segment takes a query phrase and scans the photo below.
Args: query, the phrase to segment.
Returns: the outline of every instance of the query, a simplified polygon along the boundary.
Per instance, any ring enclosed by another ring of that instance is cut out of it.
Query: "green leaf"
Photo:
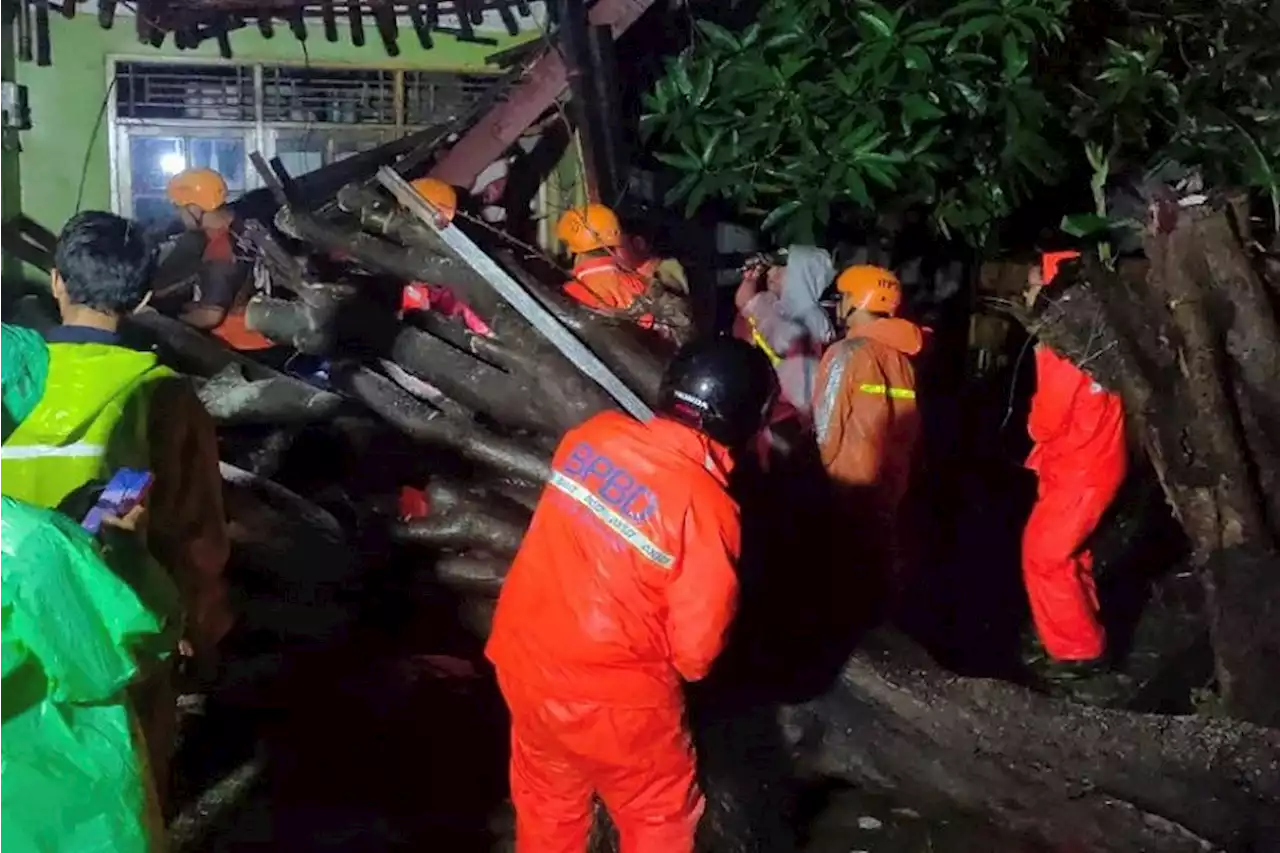
[[[697,173],[692,173],[686,175],[674,186],[665,193],[664,198],[664,204],[670,206],[686,195],[701,179],[701,175]]]
[[[1077,237],[1090,237],[1109,230],[1111,223],[1108,218],[1091,213],[1082,213],[1064,216],[1060,225],[1061,230],[1070,235]]]
[[[914,93],[908,93],[902,100],[903,117],[908,124],[919,121],[935,119],[945,116],[945,112],[921,95]]]
[[[684,212],[686,217],[692,217],[696,212],[713,188],[713,181],[704,174],[695,184],[689,193]]]
[[[702,19],[696,21],[696,27],[714,44],[722,48],[735,52],[740,51],[742,46],[738,38],[723,26],[708,20]]]
[[[685,172],[696,171],[700,170],[701,165],[698,159],[687,154],[673,154],[665,152],[656,152],[653,156],[661,162],[681,171]]]
[[[702,152],[701,161],[704,166],[709,165],[724,134],[723,128],[717,128],[710,136]]]
[[[848,172],[847,189],[849,194],[863,209],[870,209],[874,206],[870,197],[866,183],[856,170],[851,170]]]
[[[1019,77],[1026,68],[1028,63],[1028,57],[1023,47],[1012,33],[1005,33],[1002,42],[1002,51],[1004,63],[1004,75],[1007,81]]]
[[[882,166],[872,161],[866,160],[861,160],[858,165],[866,174],[870,179],[891,191],[897,188],[894,178],[890,172],[891,166]]]
[[[772,210],[764,219],[760,227],[762,231],[767,231],[771,230],[781,222],[795,213],[801,206],[802,202],[797,199],[793,199],[780,205]]]
[[[903,48],[903,57],[907,68],[914,70],[918,70],[929,72],[933,71],[933,63],[927,51],[917,45],[909,44]]]
[[[858,13],[858,17],[873,31],[882,38],[891,38],[893,34],[893,30],[888,22],[869,12],[863,11]]]
[[[692,98],[694,105],[701,107],[705,102],[711,89],[714,75],[714,65],[710,58],[704,58],[697,64],[692,79]]]
[[[1000,11],[1000,5],[999,0],[966,0],[946,10],[943,14],[943,18],[964,17],[977,13],[984,12],[992,13]]]
[[[906,31],[906,41],[911,44],[926,44],[951,35],[955,31],[950,27],[934,26],[932,21],[928,21],[913,26]]]
[[[971,87],[961,81],[953,80],[948,83],[966,102],[973,111],[981,113],[985,110],[985,98]]]
[[[873,153],[888,137],[888,133],[880,133],[860,143],[855,149],[855,156],[865,156]]]
[[[764,46],[765,50],[773,50],[791,46],[801,41],[805,38],[802,33],[794,32],[786,32],[771,37],[765,41]]]
[[[743,34],[741,38],[741,44],[743,48],[748,48],[754,45],[758,41],[761,31],[761,24],[757,21],[749,26]]]
[[[879,127],[873,122],[867,120],[850,132],[841,140],[841,144],[844,148],[851,149],[857,149],[874,136]]]
[[[672,76],[676,87],[680,94],[687,98],[691,96],[693,87],[688,68],[689,58],[689,54],[685,53],[680,56],[674,64]]]
[[[985,15],[969,19],[959,26],[948,44],[948,51],[952,51],[967,39],[976,36],[985,36],[992,32],[999,33],[1004,29],[1004,18],[999,15]]]

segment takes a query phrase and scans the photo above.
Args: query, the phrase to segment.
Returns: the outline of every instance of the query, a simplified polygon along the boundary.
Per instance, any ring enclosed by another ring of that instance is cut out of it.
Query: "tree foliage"
[[[784,239],[812,240],[837,211],[878,212],[912,206],[927,207],[938,230],[982,246],[994,227],[1034,193],[1091,171],[1084,154],[1087,142],[1095,161],[1150,167],[1167,158],[1202,167],[1211,180],[1245,184],[1280,199],[1280,0],[1183,0],[1105,5],[1058,0],[884,0],[766,0],[755,22],[739,32],[699,19],[693,44],[669,64],[647,99],[642,125],[659,159],[682,175],[666,200],[694,212],[707,198],[721,197],[744,212],[757,214]]]

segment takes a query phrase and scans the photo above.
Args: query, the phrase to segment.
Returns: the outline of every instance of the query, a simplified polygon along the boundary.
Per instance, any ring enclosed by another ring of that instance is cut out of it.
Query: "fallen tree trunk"
[[[864,641],[831,689],[812,701],[783,708],[780,716],[786,747],[813,772],[897,791],[926,803],[941,802],[994,816],[1014,829],[1034,833],[1059,849],[1197,851],[1208,849],[1261,850],[1280,837],[1280,733],[1243,722],[1199,716],[1170,717],[1099,709],[1046,698],[1005,682],[955,677],[939,670],[912,643],[890,632],[878,632]]]
[[[332,378],[334,385],[359,400],[398,429],[416,440],[452,449],[468,460],[491,467],[509,476],[531,482],[541,482],[550,476],[549,458],[518,443],[489,433],[475,424],[448,417],[404,392],[388,379],[364,368],[341,366],[333,371]]]
[[[1275,690],[1275,675],[1280,669],[1280,491],[1276,488],[1280,470],[1280,328],[1274,308],[1276,290],[1252,266],[1232,220],[1233,200],[1216,196],[1207,204],[1182,208],[1175,199],[1159,199],[1145,239],[1150,268],[1145,280],[1131,281],[1088,262],[1082,269],[1069,267],[1051,292],[1053,299],[1036,319],[1024,318],[1043,342],[1064,354],[1123,397],[1130,427],[1151,461],[1168,500],[1189,539],[1192,556],[1205,585],[1218,683],[1225,705],[1234,716],[1280,727],[1280,691]]]

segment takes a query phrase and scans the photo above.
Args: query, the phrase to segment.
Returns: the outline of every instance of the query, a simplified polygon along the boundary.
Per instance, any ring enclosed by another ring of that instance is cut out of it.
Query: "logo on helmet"
[[[695,407],[704,412],[709,412],[710,408],[709,404],[703,400],[688,393],[678,390],[674,390],[673,395],[678,399],[686,403]]]

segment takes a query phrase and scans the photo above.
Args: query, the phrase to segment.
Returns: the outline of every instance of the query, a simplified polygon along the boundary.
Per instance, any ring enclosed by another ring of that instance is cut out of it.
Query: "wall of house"
[[[16,79],[29,88],[32,128],[20,134],[21,211],[54,232],[76,211],[77,195],[82,195],[79,209],[110,209],[109,117],[105,114],[108,96],[107,59],[218,58],[217,44],[209,40],[195,50],[178,51],[169,39],[159,50],[138,42],[131,17],[120,17],[109,31],[99,27],[94,16],[82,14],[71,20],[51,15],[52,66],[41,68],[32,63],[17,64]],[[277,23],[274,38],[266,38],[252,25],[229,35],[235,62],[308,62],[314,65],[454,71],[484,71],[486,56],[537,36],[536,31],[513,37],[503,31],[482,33],[499,41],[496,46],[465,43],[445,34],[433,34],[434,48],[424,51],[410,33],[402,33],[400,57],[388,57],[372,25],[366,26],[366,44],[359,48],[350,43],[349,31],[341,27],[338,42],[326,42],[319,24],[311,24],[305,51],[283,23]],[[7,182],[5,216],[9,215]],[[6,153],[6,178],[10,166]]]
[[[7,221],[17,216],[21,211],[21,194],[19,152],[19,132],[5,125],[0,140],[0,220]],[[0,78],[7,82],[13,80],[15,71],[14,29],[6,16],[0,38]],[[0,253],[0,273],[3,281],[14,281],[22,276],[22,264],[6,252]]]

